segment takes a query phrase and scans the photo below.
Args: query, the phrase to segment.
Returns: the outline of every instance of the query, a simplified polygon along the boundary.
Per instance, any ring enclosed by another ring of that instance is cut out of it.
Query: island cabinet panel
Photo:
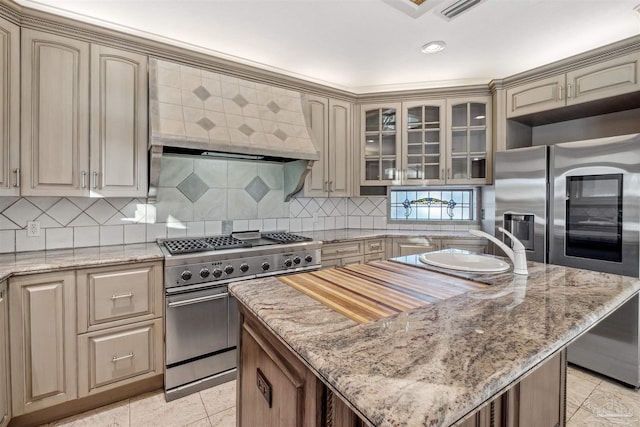
[[[322,384],[299,359],[241,307],[240,357],[238,383],[238,427],[263,426],[261,427],[307,427],[322,426],[321,412],[323,391]]]

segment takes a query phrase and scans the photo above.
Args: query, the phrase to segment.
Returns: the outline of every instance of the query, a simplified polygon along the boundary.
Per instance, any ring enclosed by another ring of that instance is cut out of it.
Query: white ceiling
[[[357,93],[379,91],[485,83],[492,79],[505,77],[613,42],[640,34],[640,14],[633,9],[640,5],[640,0],[487,0],[449,22],[438,13],[454,0],[428,0],[417,8],[407,0],[32,0],[15,0],[21,5],[40,9],[182,46]],[[437,55],[423,55],[419,48],[430,40],[444,40],[448,47]]]

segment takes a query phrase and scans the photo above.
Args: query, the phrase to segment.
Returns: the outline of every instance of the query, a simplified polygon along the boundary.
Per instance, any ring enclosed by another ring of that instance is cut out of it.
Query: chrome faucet
[[[512,234],[500,226],[498,230],[511,239],[512,243],[512,248],[511,248],[494,236],[482,231],[473,229],[469,230],[471,234],[489,239],[502,249],[506,255],[510,258],[514,266],[513,271],[514,274],[524,275],[528,275],[526,254],[524,245]]]

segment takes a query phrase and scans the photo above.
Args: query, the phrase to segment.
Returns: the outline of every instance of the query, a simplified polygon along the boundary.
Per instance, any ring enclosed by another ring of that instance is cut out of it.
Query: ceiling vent
[[[442,10],[441,13],[444,17],[450,20],[467,11],[473,7],[484,1],[485,0],[458,0],[452,4],[448,7]]]

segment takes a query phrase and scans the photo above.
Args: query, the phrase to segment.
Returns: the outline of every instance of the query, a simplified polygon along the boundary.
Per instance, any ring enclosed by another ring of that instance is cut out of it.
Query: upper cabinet
[[[20,95],[19,89],[20,73],[20,30],[18,26],[0,18],[0,196],[19,196],[20,175],[19,156]]]
[[[305,112],[308,126],[316,147],[320,152],[320,159],[314,163],[313,167],[306,179],[304,187],[304,195],[310,197],[347,197],[351,195],[352,147],[352,106],[348,102],[308,95]]]
[[[458,184],[485,184],[490,182],[491,155],[492,151],[491,118],[491,97],[477,97],[473,98],[404,102],[399,104],[362,105],[362,142],[361,185],[435,185]]]
[[[22,32],[22,139],[21,143],[22,195],[75,196],[122,196],[137,197],[146,195],[147,99],[147,58],[143,56],[25,28]]]
[[[507,118],[515,117],[606,98],[634,92],[640,90],[640,53],[633,53],[624,56],[599,63],[572,71],[515,87],[507,90]]]

